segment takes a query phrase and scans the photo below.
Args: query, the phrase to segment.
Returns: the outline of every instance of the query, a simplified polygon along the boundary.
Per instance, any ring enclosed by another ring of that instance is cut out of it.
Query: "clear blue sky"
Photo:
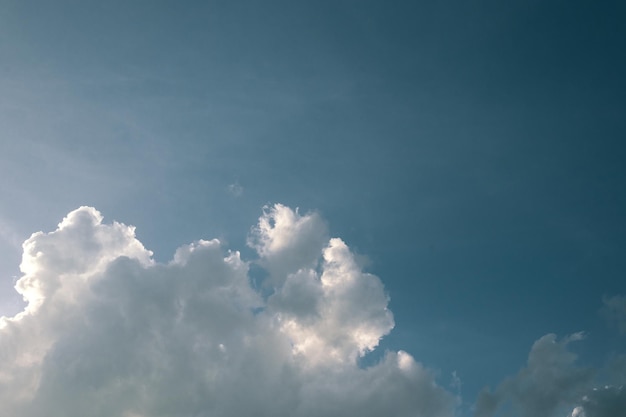
[[[535,1],[186,1],[4,1],[0,2],[0,312],[13,315],[22,307],[12,287],[19,274],[22,241],[38,230],[51,231],[68,212],[82,205],[95,206],[106,218],[137,226],[137,236],[161,263],[170,260],[177,247],[198,239],[216,237],[247,259],[255,258],[245,239],[265,204],[276,203],[318,212],[327,221],[331,236],[339,236],[356,252],[369,258],[367,270],[379,276],[391,300],[396,326],[377,351],[402,349],[438,373],[438,382],[448,389],[454,370],[462,381],[460,416],[470,415],[481,388],[496,385],[525,366],[531,345],[549,332],[562,337],[584,330],[586,338],[570,345],[584,365],[603,370],[608,359],[626,353],[626,336],[619,328],[619,310],[614,321],[606,320],[606,299],[626,294],[626,25],[626,6],[623,2]]]

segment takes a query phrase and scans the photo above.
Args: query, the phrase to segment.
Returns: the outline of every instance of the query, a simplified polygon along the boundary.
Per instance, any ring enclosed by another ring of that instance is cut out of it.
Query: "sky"
[[[325,1],[30,1],[0,0],[0,317],[0,402],[11,417],[76,416],[124,417],[269,415],[276,416],[553,417],[624,417],[626,412],[626,139],[626,4],[618,1]]]

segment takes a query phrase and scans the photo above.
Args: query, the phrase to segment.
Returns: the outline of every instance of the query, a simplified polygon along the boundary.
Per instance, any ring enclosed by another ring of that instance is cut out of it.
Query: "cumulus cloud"
[[[300,268],[308,269],[316,266],[321,252],[328,241],[328,232],[327,225],[318,213],[300,214],[297,208],[295,211],[281,204],[264,207],[263,214],[256,225],[251,231],[248,241],[248,245],[257,251],[261,258],[260,262],[269,272],[274,283],[281,284],[288,275],[297,272]]]
[[[574,403],[583,396],[594,374],[593,369],[576,366],[577,355],[568,350],[568,345],[572,342],[580,340],[584,337],[582,333],[576,333],[560,340],[553,334],[549,334],[542,337],[534,343],[528,357],[527,365],[514,376],[506,379],[492,392],[488,390],[481,392],[476,405],[475,417],[493,417],[499,409],[512,406],[516,410],[516,414],[525,417],[550,417],[563,407]]]
[[[322,272],[318,274],[312,269],[301,269],[294,274],[288,275],[282,288],[270,298],[270,309],[278,319],[281,330],[289,336],[296,352],[302,354],[304,358],[320,363],[332,361],[354,363],[357,358],[374,349],[378,344],[381,337],[387,334],[394,326],[392,314],[387,308],[388,301],[381,282],[377,277],[361,272],[345,242],[334,237],[323,251],[323,259]]]
[[[267,295],[250,286],[249,263],[235,251],[225,251],[218,240],[201,240],[179,248],[169,264],[154,263],[151,252],[138,241],[132,227],[119,223],[105,224],[98,210],[84,206],[70,213],[52,233],[35,233],[23,244],[22,276],[15,287],[28,304],[21,314],[0,319],[0,402],[3,416],[22,417],[64,416],[71,417],[247,416],[399,416],[448,417],[455,414],[456,400],[452,394],[437,385],[432,374],[405,351],[387,352],[377,364],[364,368],[358,366],[358,358],[374,349],[395,324],[381,280],[361,270],[352,252],[340,238],[328,239],[326,225],[317,213],[303,215],[280,204],[266,208],[248,243],[259,252],[259,264],[269,270],[273,290]]]
[[[581,332],[570,335],[559,340],[554,334],[545,335],[536,341],[531,348],[526,366],[515,375],[507,378],[492,391],[486,389],[481,392],[475,406],[475,417],[488,417],[504,415],[526,417],[560,417],[566,415],[570,417],[626,417],[626,364],[626,356],[620,355],[611,359],[604,369],[582,367],[577,364],[577,355],[570,351],[570,343],[584,339],[585,335]],[[599,384],[599,379],[603,379],[608,385]]]

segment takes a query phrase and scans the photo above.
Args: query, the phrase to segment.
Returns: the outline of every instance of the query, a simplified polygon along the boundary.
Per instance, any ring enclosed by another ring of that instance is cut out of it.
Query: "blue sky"
[[[219,238],[225,249],[239,250],[248,262],[259,257],[245,241],[265,205],[279,203],[324,218],[331,236],[339,236],[383,283],[396,326],[367,359],[374,364],[386,351],[404,350],[436,373],[439,385],[451,391],[452,371],[463,381],[458,416],[471,416],[482,387],[495,387],[525,366],[533,343],[553,332],[561,341],[582,330],[587,337],[562,345],[578,354],[580,363],[606,373],[607,361],[624,356],[626,337],[619,327],[626,314],[626,283],[625,160],[626,60],[624,49],[626,7],[620,2],[523,1],[466,3],[455,1],[332,1],[85,2],[0,2],[0,305],[0,314],[13,315],[24,307],[12,286],[20,278],[21,243],[37,230],[50,231],[71,211],[85,205],[97,208],[109,224],[114,220],[136,226],[137,237],[159,262],[168,262],[178,247],[199,239]]]

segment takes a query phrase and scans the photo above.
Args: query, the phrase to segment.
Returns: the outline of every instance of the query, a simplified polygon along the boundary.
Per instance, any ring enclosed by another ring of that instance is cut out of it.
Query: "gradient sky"
[[[406,351],[436,373],[439,385],[456,393],[453,371],[462,382],[459,416],[470,416],[483,386],[495,387],[525,366],[532,343],[553,332],[560,340],[581,331],[587,336],[569,347],[584,365],[603,370],[607,361],[626,353],[626,301],[626,258],[626,25],[626,7],[623,2],[535,1],[220,1],[2,1],[0,8],[0,315],[13,315],[24,307],[13,286],[20,275],[21,243],[35,231],[53,231],[66,214],[84,204],[99,209],[108,223],[114,220],[135,226],[138,238],[160,263],[169,261],[178,247],[198,239],[220,238],[226,248],[240,250],[246,260],[256,256],[245,240],[266,204],[281,203],[307,213],[313,210],[326,220],[331,236],[340,236],[384,283],[396,325],[368,361],[377,362],[385,349]]]

